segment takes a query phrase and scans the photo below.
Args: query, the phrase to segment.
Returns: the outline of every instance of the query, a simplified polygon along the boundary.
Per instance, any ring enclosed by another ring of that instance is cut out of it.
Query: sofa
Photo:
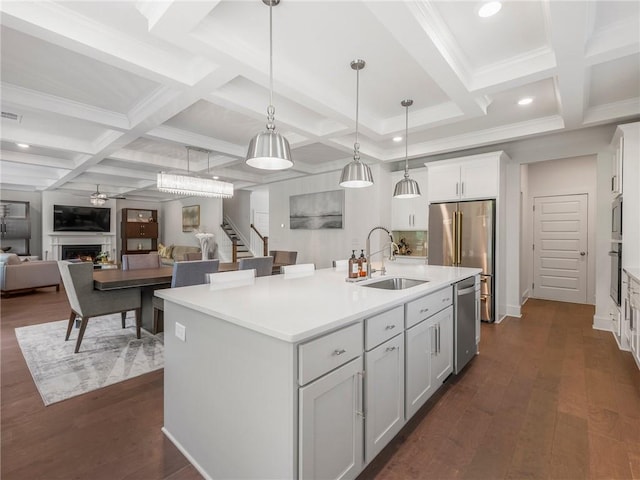
[[[61,279],[57,261],[41,261],[37,260],[25,261],[21,261],[17,254],[5,253],[0,253],[0,290],[2,294],[9,294],[33,290],[38,288],[51,287],[56,287],[56,291],[59,291]]]
[[[187,260],[187,254],[201,253],[201,248],[197,246],[177,245],[172,245],[166,246],[159,242],[158,249],[158,254],[160,255],[160,259],[163,266],[171,266],[177,261],[183,261]],[[209,259],[217,259],[217,243],[214,243],[212,250],[209,253]]]

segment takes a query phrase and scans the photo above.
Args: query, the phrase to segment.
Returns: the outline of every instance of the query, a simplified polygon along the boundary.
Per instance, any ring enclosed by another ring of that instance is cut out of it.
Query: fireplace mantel
[[[47,234],[49,239],[49,247],[45,252],[45,259],[54,260],[60,260],[62,257],[62,245],[71,245],[90,244],[101,245],[101,251],[109,252],[110,258],[116,258],[115,251],[115,233],[89,232],[52,232]]]

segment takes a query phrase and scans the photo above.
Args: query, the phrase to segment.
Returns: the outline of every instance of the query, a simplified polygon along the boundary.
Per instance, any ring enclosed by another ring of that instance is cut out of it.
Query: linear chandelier
[[[157,176],[157,190],[164,192],[178,195],[191,196],[197,196],[215,198],[233,198],[234,188],[232,183],[216,180],[212,178],[196,176],[191,174],[189,170],[190,152],[193,150],[207,153],[207,161],[208,167],[207,171],[209,174],[209,160],[211,151],[195,147],[187,146],[187,173],[159,172]]]

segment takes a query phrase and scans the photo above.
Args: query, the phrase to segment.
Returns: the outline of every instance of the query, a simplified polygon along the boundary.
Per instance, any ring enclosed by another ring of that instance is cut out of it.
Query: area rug
[[[16,328],[15,332],[19,345],[44,404],[48,405],[162,368],[164,364],[163,334],[154,336],[142,329],[141,340],[136,338],[135,322],[132,311],[126,322],[127,327],[122,329],[120,314],[96,317],[89,320],[79,353],[73,354],[79,329],[74,328],[68,341],[64,341],[68,320],[64,320],[36,325]]]

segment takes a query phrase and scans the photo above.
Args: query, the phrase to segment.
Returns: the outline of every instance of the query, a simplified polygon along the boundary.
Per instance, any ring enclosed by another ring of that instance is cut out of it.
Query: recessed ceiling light
[[[30,148],[30,145],[25,143],[16,143],[16,144],[18,147],[26,149],[26,148]]]
[[[398,142],[402,141],[403,137],[401,136],[396,136],[392,138],[394,142]]]
[[[219,178],[219,176],[214,176],[212,177],[214,180],[218,180]]]
[[[483,4],[478,11],[478,15],[484,18],[492,16],[499,12],[502,6],[501,2],[497,1],[491,1]]]
[[[525,98],[521,98],[518,102],[519,103],[517,104],[522,106],[531,104],[533,102],[533,98],[529,97],[523,97]]]

